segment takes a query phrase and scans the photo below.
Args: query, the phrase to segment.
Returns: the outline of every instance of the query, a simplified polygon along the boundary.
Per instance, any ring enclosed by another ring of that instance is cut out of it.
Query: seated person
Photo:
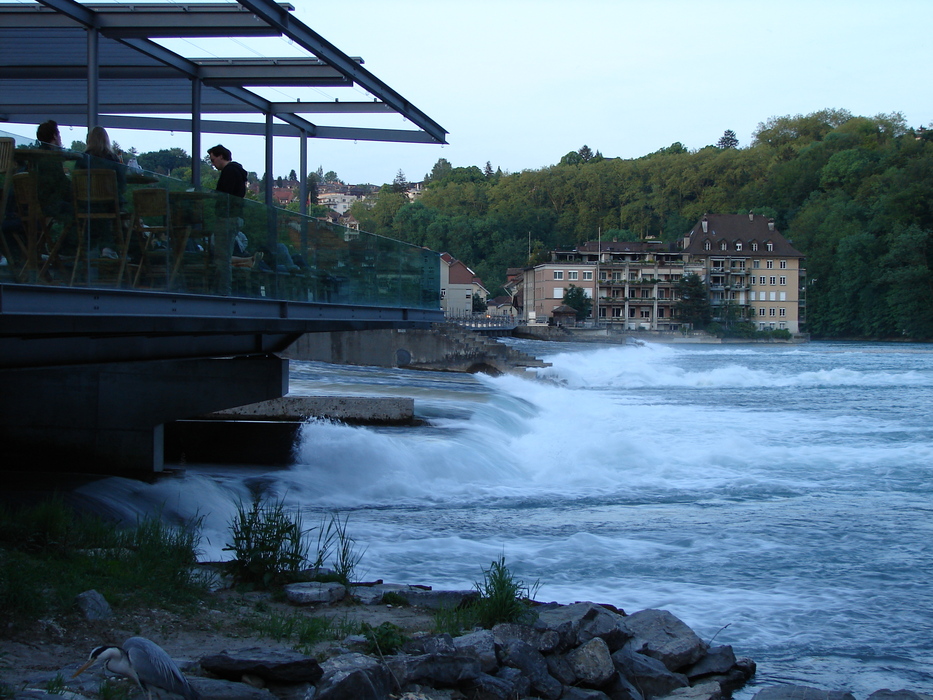
[[[126,168],[112,147],[110,137],[102,126],[95,126],[88,133],[85,157],[77,160],[75,169],[112,169],[115,173],[120,210],[125,212]],[[95,232],[98,238],[95,247],[100,248],[101,257],[117,258],[117,239],[116,232],[108,225],[106,233],[103,229]]]
[[[62,217],[70,219],[73,215],[73,203],[71,182],[65,172],[63,161],[56,159],[48,159],[42,158],[36,162],[37,188],[39,203],[45,216],[56,218]],[[53,120],[48,120],[37,127],[38,148],[44,150],[63,150],[58,124]]]
[[[116,173],[117,187],[121,209],[125,207],[126,173],[127,168],[114,150],[109,135],[102,126],[95,126],[88,133],[85,155],[89,157],[78,160],[75,165],[76,169],[112,169]]]

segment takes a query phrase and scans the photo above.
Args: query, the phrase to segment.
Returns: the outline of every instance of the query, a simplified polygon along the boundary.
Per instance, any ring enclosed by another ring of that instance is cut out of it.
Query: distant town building
[[[677,286],[684,275],[695,273],[708,285],[713,316],[718,320],[751,320],[758,329],[784,329],[797,334],[805,318],[802,291],[804,281],[803,254],[795,249],[766,216],[746,215],[706,215],[677,243],[670,244],[652,239],[637,242],[589,241],[571,250],[551,251],[551,261],[524,270],[510,269],[505,287],[527,323],[550,323],[570,286],[580,287],[593,302],[593,316],[603,323],[616,324],[628,330],[678,331],[682,325],[677,315]]]
[[[481,281],[469,267],[446,252],[440,255],[440,281],[441,307],[447,317],[459,317],[468,316],[473,313],[473,296],[478,296],[484,304],[488,293]]]

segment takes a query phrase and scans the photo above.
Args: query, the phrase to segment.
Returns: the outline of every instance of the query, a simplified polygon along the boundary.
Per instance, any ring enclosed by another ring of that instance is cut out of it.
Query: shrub
[[[261,497],[256,497],[248,507],[241,502],[237,507],[237,512],[231,525],[232,542],[223,549],[234,553],[232,567],[235,578],[240,581],[268,587],[297,572],[307,560],[308,546],[305,541],[306,531],[302,529],[302,518],[300,512],[287,513],[283,501],[264,502]]]
[[[506,565],[504,555],[491,563],[489,568],[483,570],[483,581],[473,584],[481,596],[469,606],[461,621],[468,622],[471,616],[475,618],[477,624],[488,629],[499,623],[529,623],[536,617],[530,605],[539,586],[537,581],[529,586],[520,579],[516,579]]]

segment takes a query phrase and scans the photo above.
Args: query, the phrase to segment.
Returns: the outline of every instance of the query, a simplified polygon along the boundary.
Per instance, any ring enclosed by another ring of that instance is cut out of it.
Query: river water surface
[[[171,517],[205,517],[204,558],[221,559],[235,503],[253,488],[264,488],[307,514],[307,523],[334,509],[349,517],[349,531],[363,553],[359,577],[469,589],[499,555],[521,580],[540,583],[537,599],[567,603],[582,600],[610,603],[631,612],[649,607],[669,609],[705,638],[727,643],[759,664],[755,684],[794,683],[852,691],[860,700],[881,687],[933,693],[933,348],[928,345],[815,343],[805,345],[601,346],[509,341],[553,365],[528,378],[475,376],[291,362],[291,394],[412,396],[424,426],[408,428],[360,428],[318,421],[304,425],[293,466],[275,470],[251,466],[189,465],[187,477],[148,485],[112,478],[84,487],[88,495],[132,515],[157,509]]]

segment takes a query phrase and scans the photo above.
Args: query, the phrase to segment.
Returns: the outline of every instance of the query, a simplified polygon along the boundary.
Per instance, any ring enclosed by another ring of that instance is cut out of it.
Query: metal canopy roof
[[[0,4],[0,122],[35,124],[50,118],[71,126],[101,125],[113,128],[284,136],[445,144],[447,131],[362,66],[362,59],[347,56],[290,14],[294,7],[269,0],[238,0],[238,4],[112,4],[86,5],[73,0],[42,0],[38,3]],[[186,58],[153,39],[212,38],[284,37],[308,55],[297,58]],[[320,124],[304,115],[345,115],[399,113],[418,129],[396,129]],[[263,88],[350,89],[350,99],[274,100],[262,95]],[[262,121],[243,119],[202,120],[202,115],[261,115]],[[368,93],[361,99],[360,88]]]

